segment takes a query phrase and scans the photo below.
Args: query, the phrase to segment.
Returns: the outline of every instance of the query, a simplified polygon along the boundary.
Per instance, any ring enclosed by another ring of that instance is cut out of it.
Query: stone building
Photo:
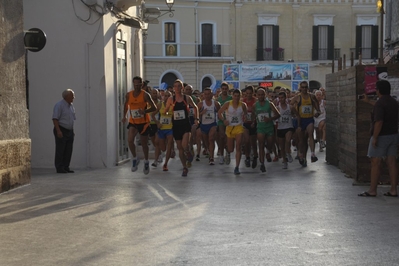
[[[29,126],[27,105],[26,101],[25,70],[25,53],[23,37],[23,15],[22,0],[6,1],[8,0],[0,0],[0,52],[1,56],[0,65],[0,77],[1,81],[0,92],[0,193],[21,185],[26,184],[30,182],[30,159],[31,143],[28,130]]]
[[[222,65],[235,63],[248,64],[278,64],[290,62],[309,64],[309,78],[317,86],[325,86],[325,75],[332,72],[331,61],[345,55],[348,60],[352,52],[356,58],[361,53],[364,63],[374,63],[378,58],[378,38],[380,30],[380,14],[376,12],[376,0],[261,0],[257,1],[237,0],[227,0],[199,1],[175,1],[173,18],[166,14],[158,18],[159,24],[149,24],[145,42],[145,77],[157,86],[164,82],[169,83],[176,78],[180,78],[200,89],[215,84],[222,79]],[[163,1],[157,0],[146,3],[147,8],[162,7]],[[241,87],[247,84],[241,83]]]

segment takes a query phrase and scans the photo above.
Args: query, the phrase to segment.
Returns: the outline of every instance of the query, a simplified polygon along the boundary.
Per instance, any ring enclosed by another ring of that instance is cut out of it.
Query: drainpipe
[[[198,46],[199,38],[198,33],[199,35],[198,24],[198,12],[197,8],[198,4],[198,0],[197,2],[196,0],[194,8],[195,24],[195,46],[196,64],[196,84],[197,82],[196,88],[198,89],[200,88],[199,75],[199,63]]]
[[[90,133],[90,102],[91,96],[90,92],[91,88],[90,79],[89,74],[90,76],[90,43],[86,43],[85,52],[85,86],[86,106],[85,105],[86,113],[86,167],[90,167],[91,154],[90,147],[90,138],[91,140]]]

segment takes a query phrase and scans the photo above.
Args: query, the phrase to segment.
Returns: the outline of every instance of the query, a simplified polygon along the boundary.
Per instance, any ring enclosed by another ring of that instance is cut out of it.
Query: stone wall
[[[326,118],[326,129],[327,131],[326,140],[328,147],[326,150],[326,162],[337,166],[357,183],[366,183],[370,182],[370,162],[367,156],[367,152],[370,136],[370,114],[373,107],[369,104],[362,101],[358,100],[358,95],[364,94],[364,72],[365,66],[361,65],[344,70],[326,76],[327,110],[328,114]],[[383,65],[387,68],[391,82],[392,90],[392,94],[396,94],[399,89],[397,82],[392,82],[399,77],[399,64]],[[379,182],[388,182],[388,177],[385,165],[384,170]]]
[[[0,78],[1,82],[0,91],[0,193],[16,187],[30,182],[30,158],[31,142],[29,138],[28,127],[29,119],[27,107],[25,79],[25,52],[23,38],[23,7],[22,0],[0,0],[0,16],[3,20],[0,24],[0,52],[1,56],[0,65]]]

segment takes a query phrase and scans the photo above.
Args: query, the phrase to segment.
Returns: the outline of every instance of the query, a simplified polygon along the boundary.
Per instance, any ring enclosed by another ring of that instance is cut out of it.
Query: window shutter
[[[313,26],[313,38],[312,43],[313,41],[312,52],[312,60],[318,60],[319,40],[319,31],[318,26]]]
[[[379,42],[378,34],[379,30],[378,31],[378,26],[372,26],[371,47],[371,59],[375,59],[379,58],[378,48]]]
[[[328,39],[327,58],[328,60],[332,60],[336,59],[334,57],[334,26],[328,26]]]
[[[273,26],[273,60],[279,60],[279,27],[280,26],[277,25]]]
[[[362,42],[362,26],[356,26],[356,45],[355,49],[356,53],[355,55],[355,59],[358,59],[359,57],[359,53],[361,52]]]
[[[258,25],[257,28],[257,43],[256,56],[256,60],[259,61],[263,61],[263,27],[262,25]]]

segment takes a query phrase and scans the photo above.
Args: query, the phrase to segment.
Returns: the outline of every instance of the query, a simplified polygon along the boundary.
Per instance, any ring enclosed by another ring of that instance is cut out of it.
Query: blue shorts
[[[307,126],[311,124],[314,124],[314,118],[312,117],[310,118],[301,118],[300,121],[300,126],[302,130],[302,131],[306,131]]]
[[[217,126],[217,124],[215,121],[214,123],[203,125],[205,124],[200,124],[200,128],[202,133],[206,134],[210,134],[209,133],[212,127]]]
[[[398,138],[398,134],[393,134],[391,135],[387,135],[379,136],[378,138],[377,147],[373,147],[372,143],[373,139],[373,137],[370,138],[367,156],[371,158],[373,157],[377,158],[381,158],[389,156],[395,156],[396,158],[397,152]]]
[[[173,135],[173,130],[171,129],[166,129],[162,130],[158,130],[158,133],[157,131],[159,139],[166,139],[167,137],[168,136]]]

